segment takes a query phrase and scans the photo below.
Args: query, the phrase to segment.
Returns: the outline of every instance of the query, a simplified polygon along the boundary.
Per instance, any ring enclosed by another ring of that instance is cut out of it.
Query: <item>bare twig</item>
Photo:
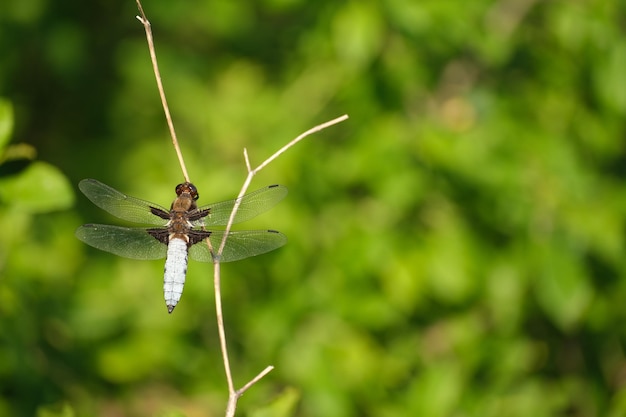
[[[186,182],[190,182],[189,177],[178,141],[171,116],[164,91],[158,65],[152,36],[151,25],[146,16],[141,5],[140,0],[136,0],[139,11],[142,16],[135,16],[144,26],[154,72],[159,92],[173,144],[176,151],[183,175]]]
[[[244,156],[248,174],[235,203],[225,230],[224,235],[214,259],[214,275],[215,303],[219,337],[229,394],[229,398],[226,411],[226,417],[234,416],[238,399],[252,386],[272,370],[274,366],[269,366],[240,388],[235,390],[229,360],[226,340],[221,297],[221,271],[219,259],[226,244],[227,238],[240,205],[241,199],[255,175],[288,149],[306,137],[325,128],[345,120],[349,117],[345,115],[310,129],[294,139],[277,151],[253,170],[246,149],[244,149]],[[190,182],[180,147],[178,142],[165,95],[157,62],[150,23],[147,18],[141,5],[140,0],[136,0],[140,15],[136,17],[144,26],[154,71],[160,96],[174,147],[176,151],[185,181]],[[214,253],[209,240],[206,239],[210,252]]]
[[[221,298],[221,270],[219,260],[227,241],[227,238],[240,204],[241,198],[246,192],[254,176],[278,157],[287,150],[306,137],[325,128],[341,122],[347,119],[347,114],[312,128],[297,137],[281,148],[260,164],[257,168],[252,169],[246,148],[244,151],[244,157],[248,173],[237,199],[234,205],[221,242],[217,253],[214,259],[214,287],[216,311],[220,343],[229,392],[229,399],[226,412],[226,417],[231,417],[235,415],[236,405],[238,400],[244,392],[273,369],[273,367],[269,366],[257,376],[247,383],[240,390],[235,390],[229,363],[228,353],[223,320],[223,316]]]
[[[272,366],[268,366],[260,373],[241,388],[235,391],[231,391],[229,394],[229,400],[227,405],[226,416],[229,417],[234,416],[238,399],[253,385],[261,379],[267,374],[275,368]]]
[[[238,397],[239,397],[253,385],[267,374],[275,368],[272,366],[268,366],[254,378],[247,383],[243,387],[236,391]]]

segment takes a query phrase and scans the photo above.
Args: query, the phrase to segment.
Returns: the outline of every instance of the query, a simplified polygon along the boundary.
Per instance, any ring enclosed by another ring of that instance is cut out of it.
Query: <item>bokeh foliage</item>
[[[164,83],[190,173],[205,203],[235,196],[245,175],[241,149],[247,147],[254,164],[311,126],[348,112],[350,120],[308,139],[273,164],[254,181],[257,186],[277,182],[290,187],[288,199],[249,226],[275,228],[289,235],[290,244],[274,253],[223,267],[225,316],[235,378],[240,385],[270,363],[277,368],[241,399],[240,412],[252,415],[345,416],[620,416],[626,414],[625,363],[626,274],[625,247],[626,32],[624,2],[503,0],[497,1],[335,1],[269,0],[254,2],[199,0],[184,2],[153,0],[143,4],[153,26]],[[115,222],[78,195],[74,209],[61,210],[73,200],[64,190],[62,204],[16,210],[15,189],[47,193],[35,178],[11,190],[4,185],[25,171],[15,168],[2,173],[0,191],[0,415],[197,416],[221,415],[226,396],[215,327],[210,266],[192,263],[181,305],[168,317],[161,294],[162,263],[125,260],[89,249],[73,238],[73,228],[84,222]],[[84,177],[94,177],[132,195],[167,205],[181,176],[169,140],[134,2],[25,0],[0,4],[0,94],[14,104],[13,142],[37,148],[39,160],[61,169],[74,185]],[[0,131],[8,119],[0,112]]]

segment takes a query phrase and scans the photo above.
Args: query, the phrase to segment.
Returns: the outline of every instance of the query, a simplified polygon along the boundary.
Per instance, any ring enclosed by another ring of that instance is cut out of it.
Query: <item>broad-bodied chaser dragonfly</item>
[[[94,247],[123,257],[146,260],[166,258],[164,277],[164,295],[169,314],[173,311],[181,297],[186,277],[188,256],[197,261],[212,263],[225,232],[220,230],[206,230],[207,227],[226,225],[237,199],[207,205],[198,208],[196,202],[199,196],[196,187],[188,182],[178,185],[175,190],[177,195],[169,210],[159,205],[126,195],[94,179],[84,179],[79,184],[79,188],[95,205],[121,219],[136,223],[160,226],[149,228],[133,228],[96,224],[85,224],[77,229],[76,236],[82,241]],[[269,252],[285,244],[287,238],[276,230],[254,230],[250,231],[230,231],[219,262],[234,261]],[[287,188],[280,185],[271,185],[242,196],[234,223],[246,221],[271,208],[287,195]]]

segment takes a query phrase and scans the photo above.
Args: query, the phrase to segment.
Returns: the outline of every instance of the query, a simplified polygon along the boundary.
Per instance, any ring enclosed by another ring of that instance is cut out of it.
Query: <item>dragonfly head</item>
[[[176,194],[180,197],[183,193],[189,194],[193,200],[198,200],[199,196],[197,189],[194,185],[188,182],[186,182],[176,186],[175,190]]]

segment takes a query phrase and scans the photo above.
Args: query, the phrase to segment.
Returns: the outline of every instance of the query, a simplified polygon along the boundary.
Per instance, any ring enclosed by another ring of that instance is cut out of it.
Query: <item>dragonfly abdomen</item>
[[[169,313],[171,313],[181,298],[185,281],[188,261],[188,246],[186,241],[180,238],[172,238],[169,242],[165,265],[164,278],[164,297]]]

